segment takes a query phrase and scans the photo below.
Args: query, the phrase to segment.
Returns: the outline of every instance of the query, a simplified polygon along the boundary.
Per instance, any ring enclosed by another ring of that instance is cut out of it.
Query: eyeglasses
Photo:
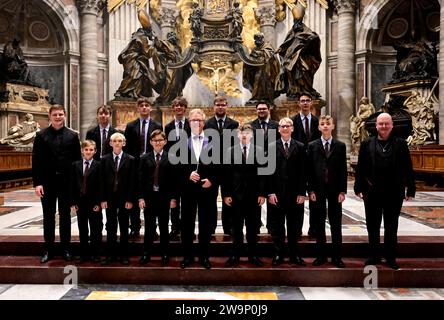
[[[159,144],[164,141],[166,140],[164,139],[156,139],[154,140],[150,140],[154,143],[155,143]]]
[[[309,99],[304,99],[299,101],[301,102],[299,103],[308,103],[312,101]]]
[[[197,123],[195,124],[202,122],[204,122],[204,120],[195,119],[191,120],[192,119],[188,120],[191,122],[189,123]]]
[[[293,126],[289,125],[279,125],[280,128],[287,129]]]
[[[268,108],[258,108],[257,111],[268,111]]]

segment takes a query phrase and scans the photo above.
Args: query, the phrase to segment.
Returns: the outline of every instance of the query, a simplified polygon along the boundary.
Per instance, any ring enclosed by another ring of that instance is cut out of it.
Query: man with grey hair
[[[380,242],[380,229],[382,217],[384,220],[384,255],[388,266],[393,269],[399,269],[396,259],[396,254],[398,223],[403,200],[410,201],[415,195],[416,190],[412,162],[406,141],[392,134],[393,126],[392,117],[386,113],[382,113],[377,117],[376,124],[377,135],[362,142],[359,155],[354,188],[355,194],[364,200],[367,230],[369,239],[370,257],[365,264],[372,265],[381,263]]]

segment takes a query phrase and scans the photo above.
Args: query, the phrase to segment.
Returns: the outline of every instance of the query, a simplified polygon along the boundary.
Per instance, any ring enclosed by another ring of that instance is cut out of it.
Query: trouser
[[[129,210],[125,209],[124,206],[118,207],[108,204],[108,208],[106,211],[107,223],[106,221],[107,237],[107,257],[116,257],[118,254],[122,257],[128,257],[128,234],[129,214]],[[120,246],[117,245],[117,230],[118,226],[120,231]]]
[[[176,202],[177,204],[175,208],[171,208],[170,212],[171,224],[171,230],[178,231],[180,232],[181,230],[181,202],[182,197],[178,197],[177,201]]]
[[[94,205],[90,204],[83,204],[81,200],[77,214],[78,226],[79,230],[80,246],[80,256],[87,256],[91,255],[95,256],[99,256],[101,252],[102,236],[103,223],[102,216],[102,212],[101,208],[98,212],[93,211]]]
[[[152,247],[156,232],[156,217],[158,220],[159,227],[160,233],[160,246],[162,255],[168,254],[169,237],[168,228],[168,222],[169,208],[170,200],[164,195],[159,192],[155,192],[150,200],[145,199],[147,205],[144,211],[145,226],[144,241],[144,254],[150,255]]]
[[[140,211],[141,211],[139,207],[136,204],[132,209],[128,210],[129,212],[130,224],[129,228],[132,230],[130,231],[139,232],[141,227]]]
[[[211,188],[211,225],[210,229],[213,235],[214,234],[217,226],[217,218],[218,214],[217,201],[219,193],[219,184],[214,184]],[[231,207],[227,206],[222,200],[222,208],[221,217],[223,229],[225,234],[231,233],[232,223],[232,212]]]
[[[45,249],[48,251],[54,251],[55,233],[55,227],[56,203],[58,204],[59,222],[59,230],[61,245],[63,250],[70,250],[71,232],[71,225],[70,204],[69,200],[70,194],[70,185],[68,177],[62,174],[63,175],[56,175],[51,182],[43,186],[44,190],[44,194],[41,200],[43,212],[43,223],[44,231]]]

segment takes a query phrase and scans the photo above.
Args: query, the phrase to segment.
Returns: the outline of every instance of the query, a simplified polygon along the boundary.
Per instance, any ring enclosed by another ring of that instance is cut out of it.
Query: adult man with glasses
[[[299,99],[300,112],[292,118],[294,126],[294,130],[292,136],[296,140],[303,143],[307,149],[308,143],[317,139],[321,138],[321,133],[318,128],[319,124],[319,121],[317,117],[311,113],[312,103],[312,97],[310,93],[305,92],[300,94]],[[316,236],[315,223],[314,217],[311,213],[314,208],[313,202],[309,201],[310,216],[309,221],[309,226],[308,235],[313,238]],[[298,235],[302,236],[302,225]]]
[[[226,151],[223,144],[223,139],[224,135],[229,135],[232,131],[237,129],[239,125],[237,121],[227,116],[226,111],[228,107],[227,99],[222,96],[216,96],[214,100],[214,116],[207,120],[205,124],[205,129],[213,129],[219,131],[219,137],[220,149],[219,153],[220,157],[220,164],[223,162],[223,156]],[[217,225],[217,217],[218,213],[217,204],[217,200],[221,183],[223,176],[223,170],[221,170],[221,164],[216,168],[216,176],[217,180],[213,182],[212,191],[212,197],[211,230],[214,235]],[[232,235],[232,219],[231,208],[224,203],[222,205],[222,222],[224,234]],[[230,146],[234,145],[234,139],[231,140]]]

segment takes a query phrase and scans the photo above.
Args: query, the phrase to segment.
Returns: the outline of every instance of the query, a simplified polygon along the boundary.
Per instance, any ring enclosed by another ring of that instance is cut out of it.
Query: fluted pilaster
[[[439,58],[439,144],[444,144],[444,1],[441,0],[440,21],[440,46],[439,53],[440,51]]]

